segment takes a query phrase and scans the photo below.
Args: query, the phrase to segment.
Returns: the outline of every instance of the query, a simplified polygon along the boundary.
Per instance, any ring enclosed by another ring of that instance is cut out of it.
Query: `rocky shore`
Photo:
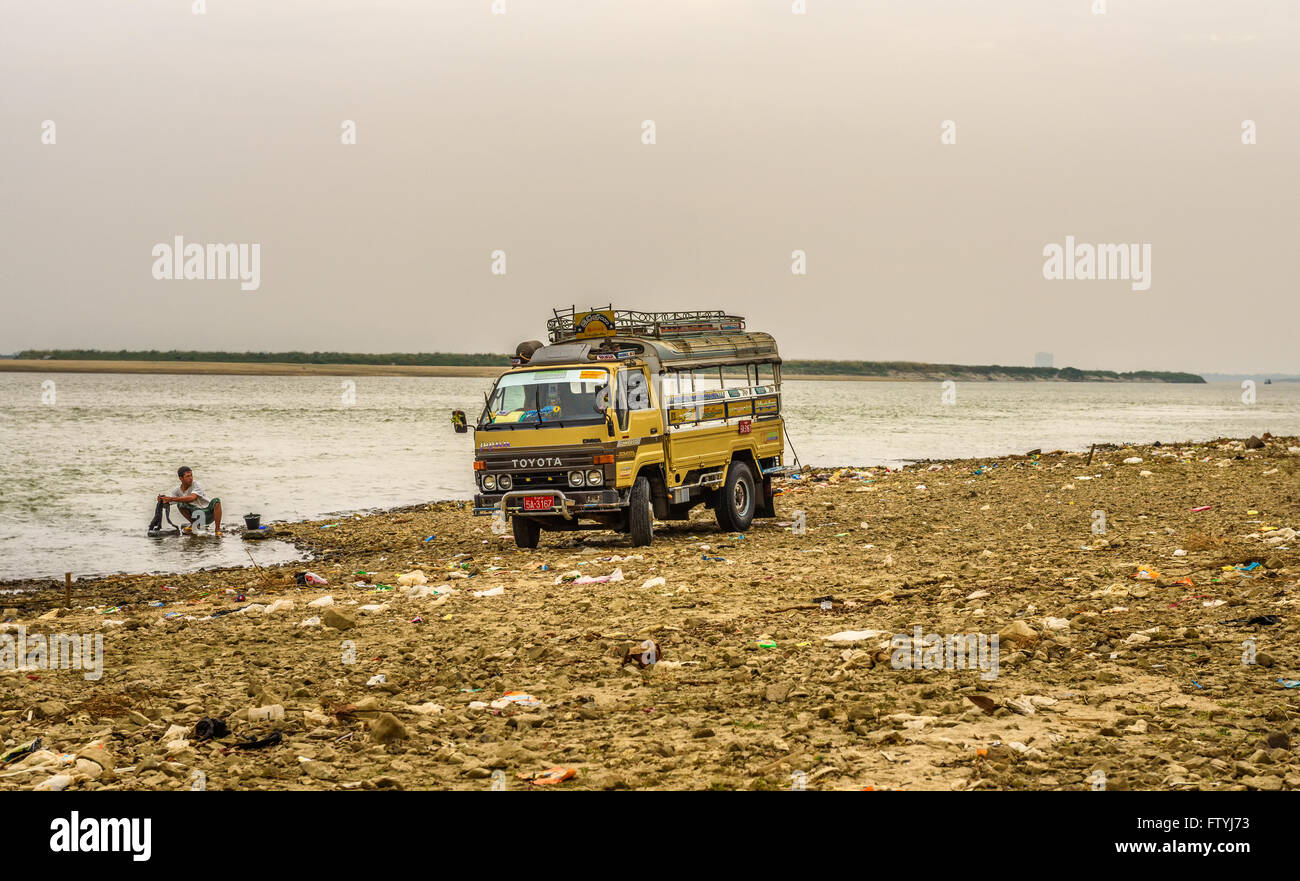
[[[690,523],[658,524],[653,546],[636,549],[614,532],[544,533],[539,550],[521,551],[461,502],[340,520],[276,525],[278,533],[317,554],[309,569],[328,584],[298,584],[293,566],[78,581],[69,609],[59,588],[0,599],[0,789],[328,789],[413,788],[850,789],[1300,789],[1300,647],[1300,533],[1300,438],[1267,438],[1123,446],[886,468],[817,470],[780,483],[776,519],[758,521],[744,536],[719,532],[709,512],[697,508]],[[985,647],[971,670],[950,649],[959,634]],[[80,670],[59,661],[63,635],[79,641]]]

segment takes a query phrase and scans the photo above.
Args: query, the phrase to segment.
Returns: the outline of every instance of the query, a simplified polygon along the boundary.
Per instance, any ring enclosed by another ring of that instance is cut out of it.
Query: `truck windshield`
[[[539,427],[603,423],[608,405],[609,372],[603,368],[562,368],[525,371],[506,374],[499,379],[489,399],[478,426],[484,430],[521,427]]]

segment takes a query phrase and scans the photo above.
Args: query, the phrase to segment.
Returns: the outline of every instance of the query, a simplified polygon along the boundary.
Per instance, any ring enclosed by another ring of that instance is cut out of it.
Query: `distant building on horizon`
[[[1054,357],[1052,353],[1048,352],[1037,352],[1034,357],[1035,361],[1034,366],[1040,368],[1054,368]]]

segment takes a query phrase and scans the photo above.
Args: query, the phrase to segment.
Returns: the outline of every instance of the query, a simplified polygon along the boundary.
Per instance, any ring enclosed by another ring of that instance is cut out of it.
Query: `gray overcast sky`
[[[1063,367],[1300,373],[1296,279],[1300,140],[1300,11],[1292,0],[1108,0],[1106,15],[1091,14],[1092,0],[807,0],[807,14],[792,15],[791,0],[505,0],[506,15],[492,15],[491,0],[208,0],[206,15],[192,15],[190,0],[0,1],[0,353],[30,347],[398,351],[510,351],[518,340],[541,336],[552,305],[608,303],[642,309],[729,308],[776,334],[785,356],[1025,364],[1044,349]],[[152,247],[179,234],[188,241],[260,243],[261,290],[244,294],[235,281],[154,281]],[[1151,289],[1135,292],[1128,281],[1044,280],[1044,245],[1077,241],[1152,244]],[[507,252],[507,275],[490,273],[492,250]],[[791,274],[792,250],[807,252],[807,275]],[[341,122],[356,120],[357,144],[341,144]],[[1242,120],[1255,120],[1258,144],[1242,145]],[[941,144],[942,121],[956,122],[956,145]],[[642,120],[655,121],[657,144],[642,144]],[[43,120],[56,123],[56,144],[41,144]]]

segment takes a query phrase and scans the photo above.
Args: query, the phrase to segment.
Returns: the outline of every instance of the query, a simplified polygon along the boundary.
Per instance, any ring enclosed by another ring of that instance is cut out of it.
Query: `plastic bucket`
[[[254,531],[260,529],[260,514],[249,513],[244,515],[244,521],[247,530]]]

